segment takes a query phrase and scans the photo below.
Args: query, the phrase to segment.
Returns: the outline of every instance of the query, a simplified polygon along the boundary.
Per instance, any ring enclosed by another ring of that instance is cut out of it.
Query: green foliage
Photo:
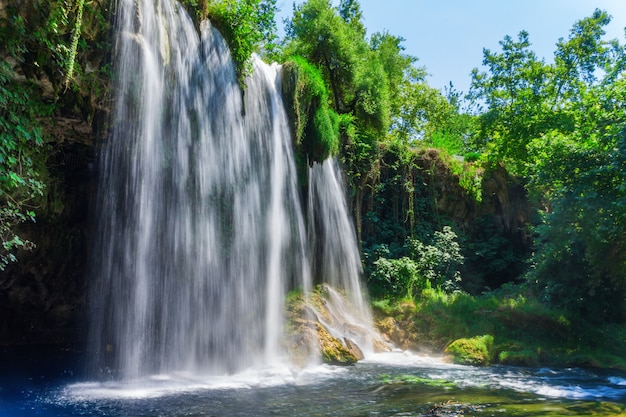
[[[585,149],[566,147],[571,168],[574,172],[569,176],[560,176],[558,181],[566,181],[553,195],[551,209],[544,213],[544,222],[537,230],[541,244],[534,259],[534,266],[529,275],[529,279],[543,288],[543,293],[551,303],[565,308],[581,317],[596,322],[612,321],[623,322],[626,318],[626,302],[623,297],[626,292],[626,240],[623,232],[626,228],[626,141],[626,127],[622,132],[610,140],[614,148],[606,153],[596,149]]]
[[[530,48],[529,33],[521,31],[516,42],[508,35],[500,43],[502,50],[500,54],[485,49],[483,64],[488,68],[488,72],[473,71],[470,97],[477,102],[482,101],[488,108],[480,117],[480,132],[474,139],[476,149],[488,150],[491,160],[504,160],[513,172],[526,175],[534,162],[529,152],[532,144],[535,149],[544,136],[554,132],[565,135],[574,134],[576,121],[582,115],[580,104],[591,89],[610,84],[623,76],[626,51],[617,40],[606,41],[601,38],[605,33],[603,29],[612,19],[604,11],[596,10],[593,15],[575,23],[567,40],[560,40],[557,44],[554,63],[549,65],[539,60]],[[603,75],[603,79],[598,82],[597,75]]]
[[[374,261],[374,270],[370,276],[369,280],[376,293],[383,293],[387,296],[399,298],[404,297],[412,298],[414,290],[419,293],[422,290],[430,287],[430,282],[421,275],[417,262],[407,257],[403,257],[399,259],[389,259],[382,257]]]
[[[108,10],[103,0],[98,0],[86,3],[82,0],[71,2],[60,0],[28,2],[27,7],[21,7],[15,2],[9,2],[7,9],[7,19],[0,24],[0,41],[7,46],[6,52],[20,63],[26,76],[47,77],[55,88],[55,93],[59,93],[59,86],[64,85],[66,91],[75,80],[78,85],[82,79],[81,66],[81,54],[88,44],[92,51],[106,48],[107,42],[104,38],[109,24],[107,16]],[[84,26],[85,21],[90,27]]]
[[[38,198],[43,194],[44,185],[41,179],[41,172],[46,170],[41,166],[43,137],[36,118],[44,113],[42,104],[38,104],[35,93],[15,80],[16,76],[9,64],[2,60],[0,64],[0,237],[2,244],[0,251],[0,270],[4,270],[7,264],[16,260],[15,253],[16,249],[31,249],[34,245],[16,234],[16,226],[25,221],[34,221],[35,215],[33,210]]]
[[[485,49],[484,62],[488,72],[473,71],[472,96],[485,102],[489,109],[480,116],[481,128],[476,147],[486,151],[491,161],[502,160],[515,172],[526,177],[528,191],[543,209],[540,223],[536,229],[535,253],[528,279],[551,305],[564,309],[579,321],[601,322],[606,321],[626,322],[626,273],[626,241],[623,234],[626,202],[623,185],[626,179],[624,153],[626,82],[626,48],[616,40],[603,40],[604,28],[611,19],[606,12],[596,10],[592,15],[575,23],[567,39],[562,39],[557,43],[553,65],[538,61],[531,49],[528,34],[523,31],[516,42],[508,36],[501,42],[502,52],[497,54]]]
[[[339,144],[339,119],[337,115],[328,105],[328,93],[320,72],[317,68],[301,57],[293,57],[283,65],[283,93],[289,113],[295,140],[297,153],[303,155],[304,159],[310,163],[314,161],[321,162],[338,152]]]
[[[392,132],[395,137],[404,142],[411,144],[424,143],[431,146],[439,147],[445,143],[445,148],[453,154],[462,154],[464,150],[464,137],[469,126],[465,126],[461,123],[464,119],[460,116],[456,107],[449,102],[447,98],[442,95],[440,91],[429,86],[423,82],[414,83],[405,81],[400,88],[399,95],[398,112],[395,117]]]
[[[390,125],[390,107],[389,84],[385,82],[386,74],[383,66],[376,54],[370,52],[366,55],[367,61],[358,68],[355,79],[354,104],[352,109],[355,116],[359,122],[359,127],[366,132],[371,132],[372,135],[385,135]]]
[[[213,25],[215,25],[225,38],[230,48],[232,58],[235,63],[238,81],[243,87],[243,81],[252,71],[251,56],[255,53],[260,53],[264,50],[269,53],[275,49],[276,29],[275,17],[276,7],[276,0],[186,0],[185,4],[188,8],[196,10],[196,16],[198,20],[209,18]]]
[[[6,7],[4,16],[0,22],[0,43],[4,46],[0,70],[0,229],[2,243],[0,258],[0,268],[4,268],[8,262],[15,261],[18,249],[30,249],[34,245],[19,235],[19,224],[26,221],[34,221],[36,209],[40,206],[45,185],[49,180],[46,167],[47,150],[43,144],[44,134],[40,125],[49,122],[52,115],[63,111],[82,115],[86,119],[93,116],[95,103],[83,102],[87,96],[105,100],[107,80],[103,80],[104,70],[87,73],[81,69],[85,66],[85,51],[89,49],[91,59],[95,61],[94,57],[104,57],[109,44],[106,38],[109,23],[107,6],[103,0],[69,2],[64,0],[40,1],[5,2]],[[69,108],[68,103],[76,104],[75,108]],[[97,89],[99,93],[90,95]]]
[[[498,363],[505,365],[517,366],[534,367],[538,366],[539,362],[539,355],[534,350],[527,349],[523,350],[509,350],[503,351],[498,354]]]
[[[528,249],[515,244],[497,225],[495,220],[490,216],[481,216],[472,222],[471,229],[463,239],[462,248],[466,260],[464,272],[464,289],[472,293],[480,293],[487,288],[494,289],[500,287],[503,283],[519,281],[521,276],[525,273],[530,254]]]
[[[453,341],[445,350],[446,353],[452,356],[454,362],[458,364],[468,365],[487,366],[490,364],[494,353],[493,350],[494,337],[491,335],[484,335],[471,338],[463,338]]]
[[[286,47],[286,53],[302,56],[321,70],[326,84],[331,92],[334,108],[340,113],[346,113],[354,99],[354,90],[359,54],[365,50],[363,34],[355,30],[355,24],[350,24],[339,15],[338,10],[332,7],[329,0],[310,0],[294,7],[293,17],[287,24],[286,30],[289,43]]]
[[[419,269],[421,273],[431,284],[434,287],[442,288],[447,292],[451,292],[458,289],[458,285],[461,280],[459,268],[464,262],[464,258],[461,253],[460,246],[457,240],[457,236],[450,226],[444,226],[442,231],[435,231],[430,244],[426,244],[416,239],[410,238],[407,242],[408,249],[411,257],[416,260]]]
[[[456,292],[451,294],[435,289],[426,289],[415,302],[384,300],[379,300],[373,303],[378,316],[393,317],[395,323],[414,341],[410,348],[429,348],[440,352],[454,340],[488,334],[494,337],[491,360],[506,364],[530,366],[545,364],[560,366],[588,366],[626,369],[626,363],[623,359],[623,352],[626,347],[626,331],[622,324],[572,322],[563,310],[548,306],[530,293],[524,286],[507,285],[498,290],[477,296]]]
[[[528,161],[527,144],[530,138],[538,136],[552,125],[548,119],[552,118],[554,113],[547,91],[549,67],[539,60],[530,48],[529,34],[524,31],[519,33],[517,42],[507,35],[501,43],[502,53],[494,53],[487,49],[484,50],[483,65],[487,67],[489,72],[480,72],[476,69],[473,70],[470,97],[477,101],[483,100],[488,109],[480,118],[480,132],[473,145],[479,149],[486,149],[493,160],[504,160],[517,172],[523,172],[525,162]]]
[[[370,43],[370,48],[375,53],[377,60],[383,65],[385,76],[388,81],[390,101],[390,111],[393,118],[400,113],[400,108],[404,104],[402,95],[402,91],[406,84],[423,82],[426,76],[426,72],[424,68],[416,68],[414,66],[418,60],[414,57],[404,54],[403,38],[394,36],[386,32],[382,33],[375,33],[371,36]]]
[[[425,290],[433,287],[440,288],[447,292],[458,290],[458,285],[461,280],[459,269],[464,260],[457,240],[457,236],[449,226],[444,226],[442,231],[436,231],[430,243],[426,244],[414,238],[408,238],[403,251],[408,255],[395,259],[389,259],[390,252],[385,246],[378,247],[376,251],[377,258],[373,263],[373,269],[369,277],[368,284],[374,297],[388,297],[397,298],[406,297],[410,299],[421,294]]]

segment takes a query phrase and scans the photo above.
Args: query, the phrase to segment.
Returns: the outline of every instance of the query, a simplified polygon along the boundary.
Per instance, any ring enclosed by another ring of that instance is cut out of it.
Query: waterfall
[[[309,170],[308,228],[313,274],[317,277],[322,277],[325,283],[326,308],[330,317],[324,324],[331,334],[341,340],[348,339],[366,353],[371,353],[374,349],[373,344],[377,336],[372,329],[372,318],[370,309],[365,299],[360,279],[362,272],[360,256],[358,249],[356,233],[349,217],[349,210],[344,194],[340,171],[336,161],[329,159],[322,164],[315,164]],[[336,289],[342,289],[345,294],[340,294]]]
[[[116,24],[114,106],[112,133],[100,151],[96,241],[93,248],[90,341],[97,367],[111,369],[116,377],[131,379],[155,373],[186,371],[197,373],[235,372],[252,365],[277,363],[282,360],[283,299],[287,288],[311,289],[311,252],[298,190],[290,132],[281,96],[280,67],[254,59],[254,74],[247,79],[244,97],[238,85],[228,47],[218,31],[204,21],[199,34],[182,5],[172,0],[119,0]],[[325,230],[349,230],[347,212],[331,162],[312,170],[315,210],[325,206],[330,216],[345,216],[341,221],[322,226],[326,237],[333,237]],[[331,240],[333,247],[324,251],[349,256],[351,268],[333,258],[322,271],[337,280],[346,273],[352,282],[348,285],[331,282],[353,296],[359,291],[356,242],[353,231],[347,231],[347,241]],[[336,246],[348,243],[353,248],[343,252]],[[338,198],[340,210],[325,200]]]

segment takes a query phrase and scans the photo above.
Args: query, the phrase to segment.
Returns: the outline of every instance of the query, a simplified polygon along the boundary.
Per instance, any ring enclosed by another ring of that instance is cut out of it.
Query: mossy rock
[[[303,366],[307,365],[310,358],[316,356],[320,357],[323,362],[334,365],[352,365],[364,356],[358,347],[347,340],[342,341],[331,335],[325,327],[317,319],[318,315],[323,317],[328,314],[323,307],[322,293],[317,289],[307,297],[300,293],[289,294],[287,301],[287,338],[285,346],[293,363]]]
[[[318,341],[321,353],[322,361],[329,364],[336,365],[350,365],[355,364],[358,360],[357,356],[345,347],[341,342],[341,341],[331,335],[320,323],[316,323],[317,327]]]
[[[491,363],[491,359],[493,355],[493,345],[494,339],[492,335],[484,335],[471,338],[463,338],[455,340],[445,349],[445,353],[451,356],[454,363],[458,364],[478,366],[487,366]]]

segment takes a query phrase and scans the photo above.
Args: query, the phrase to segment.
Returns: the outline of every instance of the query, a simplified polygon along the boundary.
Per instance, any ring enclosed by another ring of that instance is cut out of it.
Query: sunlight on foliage
[[[44,184],[40,179],[41,173],[45,171],[39,162],[43,139],[42,133],[36,121],[37,113],[41,108],[34,105],[35,97],[28,89],[15,82],[15,73],[3,59],[0,63],[0,235],[2,246],[0,253],[0,271],[10,263],[16,261],[15,251],[19,249],[32,249],[34,245],[16,234],[16,225],[26,221],[34,221],[35,217],[34,209],[38,198],[43,195]]]

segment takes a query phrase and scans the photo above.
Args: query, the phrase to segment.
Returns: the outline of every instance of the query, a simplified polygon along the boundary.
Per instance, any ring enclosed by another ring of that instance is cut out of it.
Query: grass
[[[473,296],[463,293],[449,294],[430,288],[414,299],[392,300],[377,300],[372,303],[379,319],[392,317],[405,334],[410,335],[410,342],[405,343],[405,347],[443,352],[446,347],[455,340],[489,334],[494,336],[494,363],[533,366],[543,365],[586,366],[626,370],[626,329],[622,326],[608,324],[594,326],[584,321],[570,319],[561,312],[547,307],[534,297],[524,295],[521,288],[508,288],[479,296]]]

